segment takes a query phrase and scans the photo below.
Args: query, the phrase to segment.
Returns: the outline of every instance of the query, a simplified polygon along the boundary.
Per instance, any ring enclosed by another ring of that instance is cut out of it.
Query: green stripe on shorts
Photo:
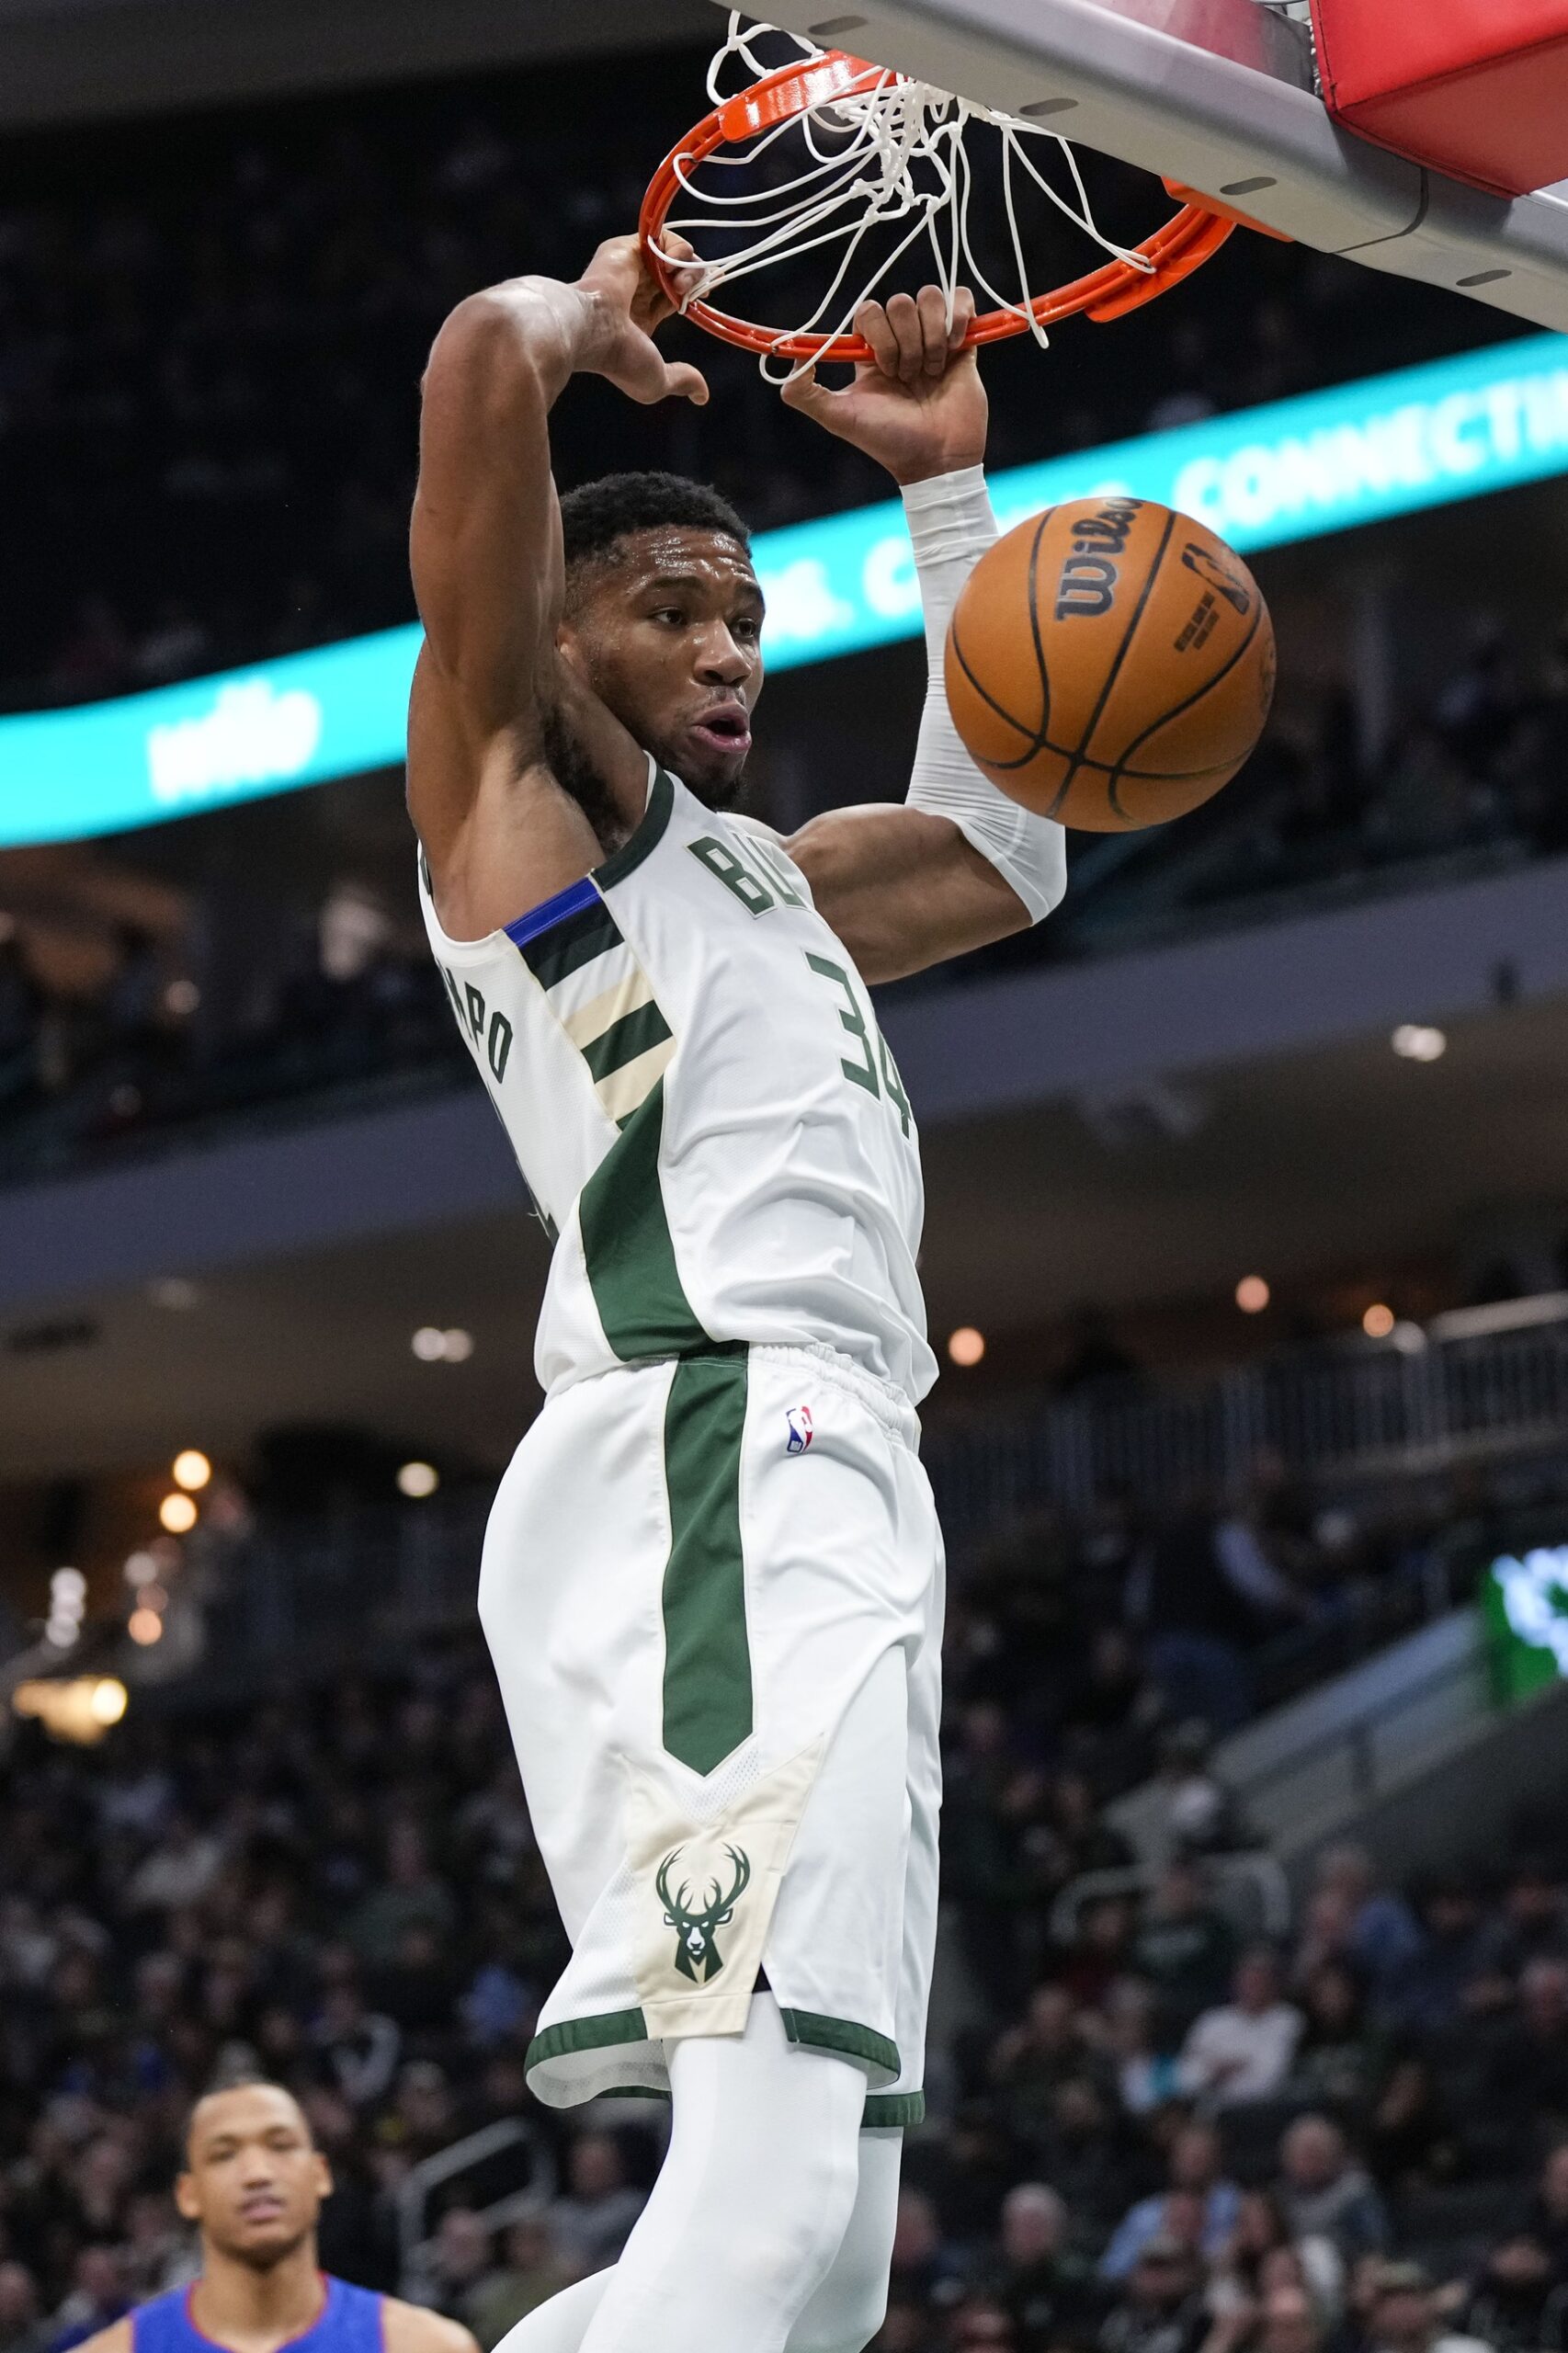
[[[747,1359],[744,1353],[691,1357],[676,1365],[665,1414],[665,1452],[672,1541],[662,1586],[665,1655],[663,1700],[663,1742],[666,1752],[699,1774],[709,1774],[749,1735],[754,1721],[739,1500],[740,1461],[747,1398]]]

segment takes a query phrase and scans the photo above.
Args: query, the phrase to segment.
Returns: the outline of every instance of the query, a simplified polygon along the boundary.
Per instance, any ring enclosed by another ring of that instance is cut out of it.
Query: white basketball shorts
[[[917,1455],[918,1423],[906,1400],[830,1351],[756,1347],[605,1371],[554,1393],[522,1442],[500,1486],[485,1540],[479,1600],[539,1843],[574,1950],[544,2007],[528,2061],[530,2086],[548,2105],[568,2106],[609,2091],[667,2091],[665,2045],[680,2036],[742,2032],[760,1970],[795,2044],[843,2055],[867,2073],[867,2125],[908,2124],[922,2113],[922,2055],[936,1923],[943,1554],[931,1494]]]

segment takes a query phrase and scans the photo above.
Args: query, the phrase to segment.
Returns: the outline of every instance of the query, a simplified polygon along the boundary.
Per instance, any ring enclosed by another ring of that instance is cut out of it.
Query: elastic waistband
[[[917,1413],[904,1392],[892,1382],[882,1380],[840,1352],[824,1344],[806,1343],[790,1345],[757,1343],[749,1347],[750,1357],[765,1361],[810,1366],[816,1377],[827,1380],[855,1396],[891,1436],[917,1453],[922,1428]]]

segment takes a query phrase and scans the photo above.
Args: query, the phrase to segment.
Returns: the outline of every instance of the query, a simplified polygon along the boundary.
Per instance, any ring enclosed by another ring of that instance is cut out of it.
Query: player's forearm
[[[1027,928],[1029,913],[1005,877],[945,818],[908,805],[881,804],[825,813],[809,823],[789,844],[790,854],[808,880],[816,907],[849,950],[862,976],[872,984],[900,979]]]
[[[600,294],[592,290],[534,275],[501,282],[464,299],[448,317],[433,347],[426,387],[442,370],[457,375],[467,391],[483,397],[500,392],[523,399],[538,397],[551,407],[575,373],[595,371],[616,338],[617,323]]]
[[[928,684],[908,795],[910,805],[948,818],[1013,889],[1030,923],[1042,919],[1061,900],[1067,881],[1063,829],[1008,799],[978,769],[960,739],[949,710],[943,675],[944,644],[951,615],[969,574],[998,536],[980,465],[906,486],[904,503],[921,592],[928,657]]]

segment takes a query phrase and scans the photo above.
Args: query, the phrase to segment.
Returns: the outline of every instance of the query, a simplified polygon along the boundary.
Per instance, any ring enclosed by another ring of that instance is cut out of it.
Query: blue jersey
[[[324,2274],[324,2301],[319,2316],[308,2329],[288,2341],[287,2353],[383,2353],[382,2296]],[[187,2288],[173,2290],[137,2309],[131,2315],[133,2353],[211,2353],[218,2341],[204,2334],[194,2322],[189,2310],[191,2290]]]

